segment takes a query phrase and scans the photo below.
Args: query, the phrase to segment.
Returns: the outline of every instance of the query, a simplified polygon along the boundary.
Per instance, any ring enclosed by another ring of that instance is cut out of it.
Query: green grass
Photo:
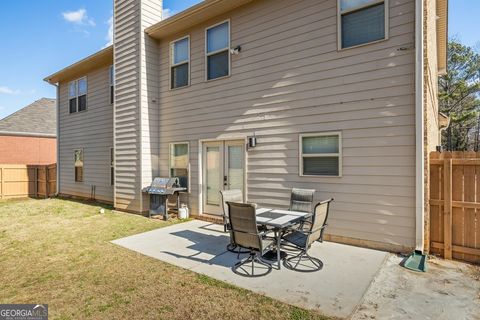
[[[50,319],[251,319],[327,319],[317,313],[297,308],[214,279],[179,268],[111,244],[111,240],[147,231],[175,223],[147,219],[137,215],[114,212],[108,207],[99,204],[57,199],[0,201],[0,303],[49,303]],[[107,209],[104,214],[98,213],[101,207]]]

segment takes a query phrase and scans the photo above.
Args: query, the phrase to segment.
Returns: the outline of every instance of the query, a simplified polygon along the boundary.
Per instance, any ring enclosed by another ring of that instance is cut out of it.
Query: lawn
[[[49,303],[50,319],[267,319],[327,319],[317,313],[297,308],[251,292],[162,262],[113,245],[108,241],[172,224],[157,220],[153,220],[130,214],[114,212],[105,207],[105,213],[101,214],[99,204],[56,199],[38,200],[0,201],[0,303]]]

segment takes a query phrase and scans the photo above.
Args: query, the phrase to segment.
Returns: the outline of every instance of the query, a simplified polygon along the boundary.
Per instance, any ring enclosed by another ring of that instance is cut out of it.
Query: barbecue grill
[[[163,215],[164,220],[168,220],[168,204],[167,199],[169,195],[176,195],[176,207],[177,213],[179,208],[179,192],[187,190],[183,187],[180,187],[178,178],[167,178],[157,177],[152,181],[151,185],[142,189],[142,191],[150,195],[150,204],[149,217],[156,215]]]

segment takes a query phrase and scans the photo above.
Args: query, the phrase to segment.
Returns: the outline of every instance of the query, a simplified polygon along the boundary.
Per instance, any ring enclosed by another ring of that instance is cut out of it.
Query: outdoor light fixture
[[[236,48],[230,49],[231,54],[238,55],[241,51],[241,46],[239,45],[235,47]]]
[[[255,148],[257,143],[257,140],[255,136],[251,137],[248,137],[248,149]]]

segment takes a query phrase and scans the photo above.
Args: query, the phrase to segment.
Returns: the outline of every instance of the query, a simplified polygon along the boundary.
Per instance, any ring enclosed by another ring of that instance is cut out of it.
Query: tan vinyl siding
[[[142,179],[141,183],[142,187],[148,186],[155,176],[159,174],[158,168],[159,138],[158,126],[159,104],[158,98],[159,78],[159,74],[158,70],[159,60],[158,43],[143,32],[140,33],[141,39],[141,67],[140,71],[141,77],[141,137],[142,145],[141,149],[142,169]],[[162,10],[162,1],[156,0],[142,0],[142,11],[141,30],[142,30],[161,20]],[[148,209],[148,200],[143,205],[144,209]]]
[[[115,110],[115,144],[116,166],[115,206],[120,209],[139,212],[145,209],[143,202],[141,190],[142,186],[151,182],[152,175],[157,172],[158,134],[155,124],[158,118],[157,92],[158,84],[158,73],[155,69],[156,60],[158,56],[156,49],[157,44],[150,39],[145,39],[144,28],[161,20],[162,0],[114,0],[115,14],[114,50],[116,75]],[[148,64],[151,68],[147,69]]]
[[[114,49],[115,75],[115,113],[114,117],[115,137],[115,207],[121,209],[139,211],[141,206],[140,193],[140,167],[139,148],[140,144],[139,129],[140,124],[138,107],[139,101],[139,61],[138,50],[140,40],[138,36],[140,28],[139,12],[140,8],[139,1],[123,0],[114,0],[114,7],[115,24],[114,31]]]
[[[247,153],[247,170],[248,200],[263,206],[287,207],[291,187],[316,188],[316,200],[335,197],[328,233],[340,236],[413,247],[415,242],[415,193],[414,28],[415,4],[413,0],[390,1],[389,40],[344,51],[337,51],[337,1],[298,0],[286,1],[263,0],[254,2],[191,29],[161,40],[159,56],[160,66],[160,111],[158,124],[160,145],[160,175],[168,175],[168,147],[171,142],[188,141],[190,145],[190,194],[182,196],[182,202],[187,201],[193,213],[201,213],[199,201],[199,151],[201,139],[222,139],[243,138],[255,134],[258,139],[257,147]],[[343,178],[299,177],[298,139],[300,133],[341,131],[343,138]],[[226,19],[231,19],[231,47],[242,45],[240,55],[232,55],[231,77],[205,83],[205,28]],[[188,34],[191,42],[191,86],[169,91],[169,42]]]
[[[59,135],[58,139],[59,155],[59,193],[69,195],[91,198],[92,186],[95,186],[95,197],[99,200],[113,203],[113,188],[110,184],[110,149],[113,145],[113,110],[109,100],[109,66],[105,66],[81,76],[86,76],[88,85],[87,98],[87,110],[71,114],[69,113],[68,90],[68,81],[59,83]],[[84,155],[84,173],[83,182],[75,182],[74,169],[74,149],[83,149]]]

